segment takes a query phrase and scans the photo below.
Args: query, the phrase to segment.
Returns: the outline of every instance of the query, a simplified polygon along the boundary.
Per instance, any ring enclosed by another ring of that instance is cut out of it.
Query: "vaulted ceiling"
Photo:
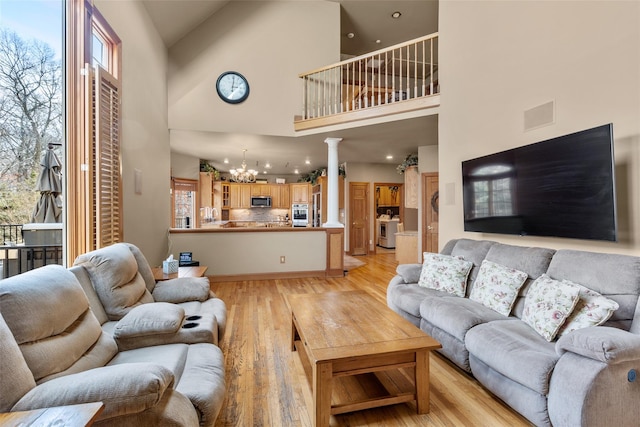
[[[247,150],[247,165],[263,170],[266,162],[275,157],[288,164],[299,166],[300,172],[304,173],[326,164],[326,145],[322,142],[327,137],[342,137],[343,141],[339,147],[340,162],[390,163],[398,165],[407,154],[417,153],[417,146],[437,144],[437,116],[431,115],[366,126],[353,125],[345,129],[293,138],[253,135],[248,138],[243,136],[244,146]],[[438,2],[434,0],[411,0],[407,1],[383,0],[334,0],[341,4],[341,53],[343,57],[356,56],[438,31]],[[143,0],[144,5],[166,46],[170,47],[230,2],[239,0]],[[171,146],[173,151],[212,161],[213,165],[224,171],[226,166],[221,163],[223,158],[240,157],[234,134],[218,135],[215,143],[211,143],[205,132],[172,131]],[[268,170],[271,176],[289,172],[290,170]],[[399,19],[390,18],[395,11],[402,13]],[[395,159],[387,160],[387,155],[393,155]],[[311,161],[307,166],[304,162],[305,158]],[[350,32],[354,37],[347,37]]]

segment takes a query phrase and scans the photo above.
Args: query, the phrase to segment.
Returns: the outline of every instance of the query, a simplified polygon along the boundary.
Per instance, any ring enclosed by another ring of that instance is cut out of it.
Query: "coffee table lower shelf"
[[[334,372],[332,376],[332,383],[330,387],[332,391],[330,415],[336,415],[378,407],[416,401],[414,368],[415,370],[415,362],[402,362],[394,365],[385,365],[374,368],[357,369],[349,371]],[[295,348],[298,353],[310,387],[313,392],[313,371],[302,342],[298,340],[295,344]]]

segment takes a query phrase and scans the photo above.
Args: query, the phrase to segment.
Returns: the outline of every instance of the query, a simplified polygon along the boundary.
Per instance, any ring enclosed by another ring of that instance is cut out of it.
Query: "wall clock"
[[[247,79],[239,73],[230,71],[221,74],[218,78],[216,84],[216,90],[221,99],[226,102],[232,104],[237,104],[246,100],[249,94],[249,85]]]

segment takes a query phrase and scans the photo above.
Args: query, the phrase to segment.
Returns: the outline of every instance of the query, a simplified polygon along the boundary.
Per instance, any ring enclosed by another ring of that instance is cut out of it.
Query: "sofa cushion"
[[[426,297],[420,305],[420,314],[423,319],[432,325],[446,332],[461,341],[465,341],[465,336],[468,330],[477,325],[491,321],[505,319],[505,316],[479,303],[466,298],[462,298],[449,296],[441,297]]]
[[[576,285],[565,282],[561,282],[554,280],[543,273],[531,286],[526,297],[522,318],[522,320],[530,326],[544,338],[548,341],[555,339],[557,332],[572,312],[579,299],[580,288]]]
[[[99,323],[89,308],[88,300],[74,274],[60,265],[49,265],[3,280],[0,289],[0,302],[3,317],[16,340],[36,382],[44,378],[67,370],[91,352],[102,336],[102,331]],[[107,350],[105,357],[111,358],[113,350]]]
[[[96,291],[110,320],[120,320],[129,310],[138,305],[145,303],[154,302],[153,298],[147,289],[145,281],[138,271],[138,265],[133,254],[127,245],[123,243],[119,243],[98,250],[81,255],[75,260],[74,265],[81,265],[85,267]]]
[[[439,290],[451,294],[464,297],[467,284],[467,279],[473,263],[457,257],[426,252],[423,255],[424,260],[418,285],[424,287]]]
[[[177,332],[182,325],[185,317],[184,309],[174,304],[166,303],[151,303],[138,306],[127,313],[114,327],[113,334],[116,339],[121,338],[129,338],[149,335],[162,334],[173,334]]]
[[[510,314],[513,305],[518,294],[520,288],[528,277],[526,273],[485,260],[482,263],[480,269],[469,298],[482,304],[506,316]]]
[[[627,255],[588,252],[564,249],[556,252],[549,266],[547,274],[557,280],[569,280],[584,286],[599,293],[604,296],[617,302],[620,306],[612,315],[605,325],[613,325],[635,333],[640,333],[640,317],[634,318],[640,292],[640,257]]]
[[[516,319],[494,321],[477,326],[469,330],[465,338],[465,345],[471,354],[495,371],[510,379],[543,395],[548,395],[549,381],[554,367],[559,357],[555,350],[555,345],[547,341],[523,321]]]
[[[568,281],[564,280],[563,283],[570,283],[579,288],[579,299],[573,311],[562,326],[558,332],[559,337],[581,328],[600,325],[607,321],[619,307],[618,303],[595,292],[581,285]]]
[[[481,264],[490,249],[496,242],[490,241],[481,241],[469,239],[460,239],[455,241],[455,245],[451,248],[450,255],[460,257],[466,260],[473,262],[474,265],[468,277],[467,296],[471,287],[470,287],[474,282]],[[448,244],[444,246],[448,248]]]
[[[178,278],[160,282],[156,285],[152,294],[154,301],[172,303],[181,303],[187,301],[205,301],[209,298],[210,284],[208,277],[186,277],[184,278]]]
[[[104,403],[105,407],[100,418],[108,418],[143,411],[158,404],[166,390],[172,386],[174,378],[171,372],[163,366],[149,363],[132,363],[124,365],[102,367],[55,379],[40,385],[29,392],[18,402],[14,410],[24,410],[45,407],[69,405],[99,401]]]
[[[388,285],[387,290],[387,299],[392,305],[417,318],[420,318],[420,305],[427,296],[447,296],[448,294],[444,292],[419,286],[415,283],[409,284],[403,282],[399,276],[395,276]]]
[[[152,293],[156,285],[156,282],[154,278],[152,269],[144,255],[138,247],[132,244],[128,243],[124,243],[129,249],[134,256],[135,259],[138,266],[138,271],[143,279],[148,291]]]
[[[18,400],[25,394],[36,386],[33,376],[30,371],[17,343],[2,316],[0,315],[0,388],[0,412],[9,412]],[[0,309],[2,309],[2,304],[0,304]]]

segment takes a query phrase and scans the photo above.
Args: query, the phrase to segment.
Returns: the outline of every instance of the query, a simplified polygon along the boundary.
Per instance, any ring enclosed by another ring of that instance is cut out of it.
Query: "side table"
[[[204,266],[194,266],[192,267],[179,267],[177,273],[165,274],[163,271],[162,267],[156,267],[152,268],[153,275],[155,281],[161,281],[185,277],[203,277],[208,267]]]
[[[0,426],[48,426],[63,425],[69,427],[83,427],[92,425],[104,408],[102,401],[82,404],[44,408],[28,411],[23,411],[4,413],[0,413]]]

